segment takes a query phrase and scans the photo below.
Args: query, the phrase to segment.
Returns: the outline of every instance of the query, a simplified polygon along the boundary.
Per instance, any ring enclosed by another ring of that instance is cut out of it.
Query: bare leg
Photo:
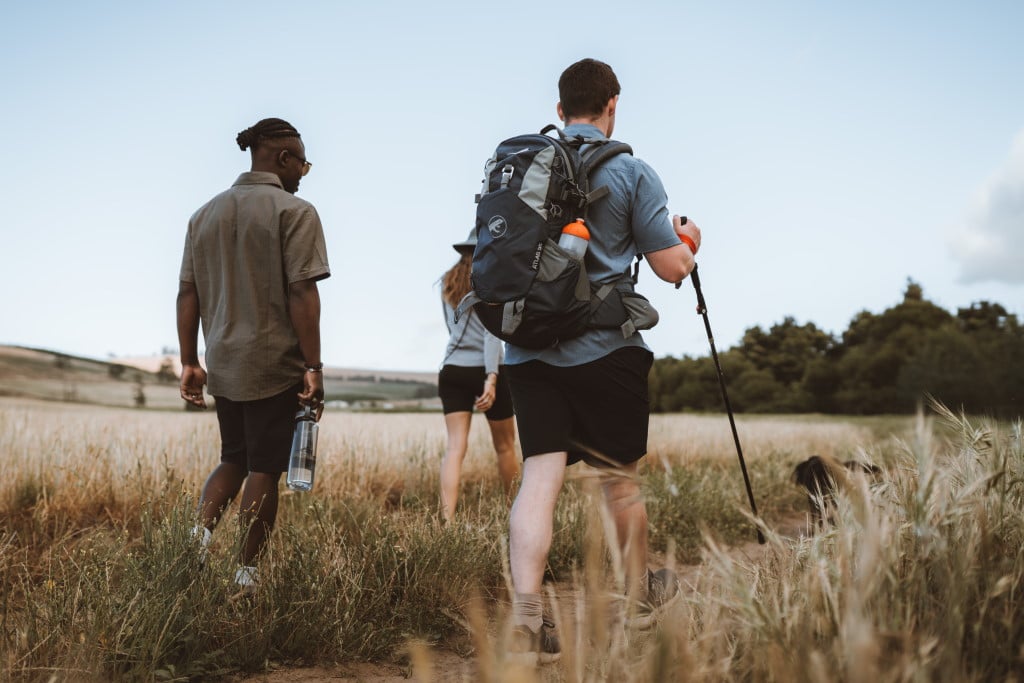
[[[564,480],[567,456],[564,451],[533,456],[526,459],[523,465],[523,478],[510,514],[510,566],[515,593],[523,594],[540,594],[544,571],[553,536],[553,518],[556,502]]]
[[[502,420],[488,421],[496,454],[499,475],[506,497],[511,500],[515,480],[520,471],[519,462],[515,450],[515,429],[514,418],[510,417]]]
[[[642,496],[637,475],[637,463],[634,462],[602,477],[602,489],[605,501],[615,526],[618,544],[625,566],[628,593],[638,598],[646,598],[646,591],[648,536],[648,520],[645,503]]]
[[[447,434],[447,447],[441,466],[440,478],[442,518],[446,521],[450,521],[454,515],[458,499],[462,465],[467,449],[472,413],[467,411],[460,411],[444,415]]]
[[[267,539],[275,524],[278,507],[278,483],[282,473],[270,473],[250,472],[246,480],[240,504],[240,520],[246,530],[246,536],[240,559],[243,565],[253,565],[265,545]]]
[[[238,493],[247,474],[245,469],[237,465],[222,462],[211,472],[204,485],[201,495],[198,512],[201,525],[212,531],[220,519],[224,511]]]

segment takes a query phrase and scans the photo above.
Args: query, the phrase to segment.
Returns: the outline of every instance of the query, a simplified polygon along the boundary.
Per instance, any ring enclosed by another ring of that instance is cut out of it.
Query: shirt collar
[[[592,124],[586,123],[574,123],[566,126],[563,131],[564,134],[571,137],[578,135],[587,138],[607,139],[605,135],[597,127]]]
[[[270,172],[254,171],[241,173],[232,186],[247,185],[252,185],[265,184],[274,185],[282,189],[284,189],[280,179],[276,174]]]

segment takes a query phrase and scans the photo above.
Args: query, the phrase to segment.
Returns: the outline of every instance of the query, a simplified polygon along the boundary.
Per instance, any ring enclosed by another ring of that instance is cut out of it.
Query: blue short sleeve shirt
[[[620,154],[606,161],[591,177],[591,189],[607,185],[611,193],[589,208],[587,222],[591,236],[585,261],[590,281],[602,283],[614,281],[630,269],[637,255],[656,251],[678,245],[680,241],[673,228],[667,205],[667,196],[662,183],[655,171],[643,161],[627,154]],[[533,350],[506,344],[505,363],[511,365],[537,360],[556,366],[571,366],[591,362],[629,345],[647,348],[639,332],[626,339],[619,330],[590,329],[580,336],[543,350]],[[572,124],[563,131],[569,136],[580,135],[589,138],[605,138],[595,126],[587,124]]]

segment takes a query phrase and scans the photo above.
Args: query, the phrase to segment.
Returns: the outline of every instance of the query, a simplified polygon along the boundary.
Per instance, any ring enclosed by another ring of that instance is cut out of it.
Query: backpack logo
[[[531,270],[538,271],[543,251],[543,242],[538,242],[537,246],[531,266]]]
[[[500,215],[496,215],[489,220],[487,226],[489,232],[492,238],[497,239],[506,234],[508,228],[508,224],[505,218]]]

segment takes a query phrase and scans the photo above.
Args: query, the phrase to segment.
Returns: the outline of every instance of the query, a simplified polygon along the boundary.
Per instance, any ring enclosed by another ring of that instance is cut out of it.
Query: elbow
[[[679,278],[675,281],[680,282],[691,274],[695,267],[696,263],[692,255],[688,255],[681,267],[679,273]]]
[[[655,270],[656,275],[664,281],[672,283],[679,283],[685,279],[693,270],[696,261],[690,256],[680,261],[675,262],[670,265],[659,270]]]
[[[652,269],[659,278],[669,283],[679,283],[691,273],[696,265],[692,252],[683,243],[669,248],[645,254]]]

